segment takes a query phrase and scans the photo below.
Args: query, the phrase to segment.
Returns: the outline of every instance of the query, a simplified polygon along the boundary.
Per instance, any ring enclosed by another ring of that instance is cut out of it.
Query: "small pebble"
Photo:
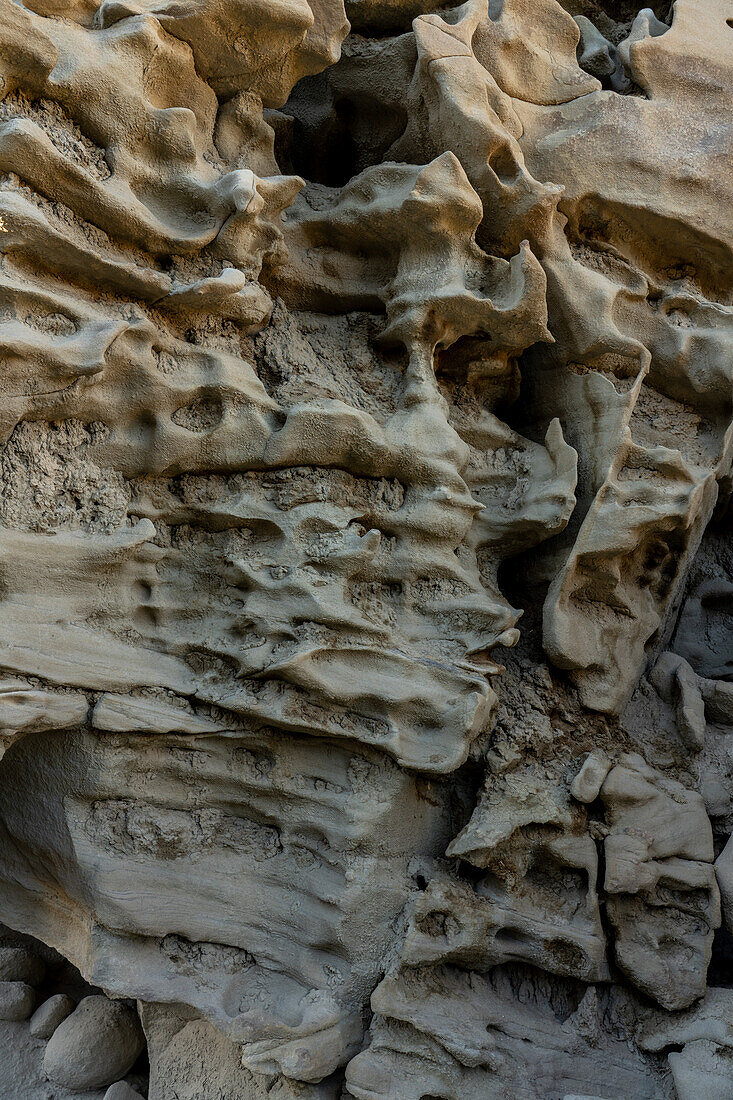
[[[142,1100],[141,1094],[124,1081],[119,1081],[110,1086],[104,1095],[104,1100]]]
[[[579,772],[572,783],[571,792],[575,799],[586,804],[593,802],[598,796],[601,788],[612,766],[612,762],[602,749],[594,749],[587,756]]]
[[[74,1011],[75,1003],[72,999],[64,994],[56,994],[40,1005],[33,1015],[30,1021],[30,1034],[37,1038],[48,1039],[52,1036],[57,1027]]]
[[[7,1021],[19,1021],[26,1020],[32,1013],[36,998],[35,990],[26,983],[21,981],[0,981],[0,1019]]]

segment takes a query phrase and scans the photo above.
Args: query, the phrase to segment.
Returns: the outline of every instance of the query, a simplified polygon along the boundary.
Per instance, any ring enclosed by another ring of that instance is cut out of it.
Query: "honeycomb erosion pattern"
[[[147,1097],[151,1100],[732,1100],[733,1092],[733,545],[731,537],[733,221],[733,1],[676,0],[640,10],[622,0],[236,0],[0,0],[0,808],[0,1093],[9,1100]]]

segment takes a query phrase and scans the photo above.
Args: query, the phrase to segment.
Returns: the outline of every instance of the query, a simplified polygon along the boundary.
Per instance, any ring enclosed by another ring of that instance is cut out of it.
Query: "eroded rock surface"
[[[0,0],[0,918],[1,1040],[14,1048],[0,1075],[9,1099],[147,1094],[147,1100],[393,1100],[590,1097],[729,1096],[733,891],[732,206],[733,5],[730,0],[676,0],[640,10],[625,0],[78,0]]]

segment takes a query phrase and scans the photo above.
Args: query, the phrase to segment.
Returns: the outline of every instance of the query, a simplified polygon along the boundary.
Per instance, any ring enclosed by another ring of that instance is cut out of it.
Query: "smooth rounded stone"
[[[49,1041],[43,1060],[44,1073],[53,1083],[72,1089],[87,1089],[102,1088],[119,1081],[132,1067],[145,1045],[143,1032],[135,1013],[125,1005],[111,1000],[101,994],[84,998],[77,1007],[57,1028]]]
[[[36,997],[35,992],[31,986],[21,981],[0,981],[0,1019],[6,1021],[19,1021],[26,1020],[32,1013]]]
[[[118,1081],[110,1086],[104,1096],[103,1100],[142,1100],[141,1094],[124,1081]]]
[[[33,1015],[30,1021],[30,1034],[36,1038],[49,1039],[57,1028],[71,1013],[74,1009],[76,1003],[71,998],[64,994],[56,994],[40,1005]]]
[[[26,949],[21,947],[6,946],[0,948],[0,982],[23,982],[33,986],[39,985],[43,980],[45,973],[45,965],[43,960]]]
[[[593,749],[586,758],[579,772],[573,781],[571,788],[571,793],[576,800],[587,804],[593,802],[598,796],[603,783],[613,763],[602,749]]]

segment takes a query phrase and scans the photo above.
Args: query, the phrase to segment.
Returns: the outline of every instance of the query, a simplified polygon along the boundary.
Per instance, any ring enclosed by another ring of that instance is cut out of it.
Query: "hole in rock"
[[[344,92],[336,90],[328,83],[336,78],[329,72],[300,80],[283,110],[284,114],[293,118],[292,143],[289,153],[293,171],[306,179],[332,187],[340,187],[366,168],[381,162],[389,148],[403,132],[407,123],[406,110],[385,102],[375,93],[356,84]]]

